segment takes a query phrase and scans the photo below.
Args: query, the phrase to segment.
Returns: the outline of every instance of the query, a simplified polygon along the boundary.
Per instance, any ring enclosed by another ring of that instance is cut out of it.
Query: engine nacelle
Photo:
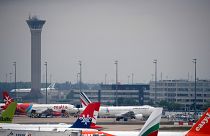
[[[143,115],[141,114],[136,114],[135,117],[135,119],[139,120],[143,120]]]

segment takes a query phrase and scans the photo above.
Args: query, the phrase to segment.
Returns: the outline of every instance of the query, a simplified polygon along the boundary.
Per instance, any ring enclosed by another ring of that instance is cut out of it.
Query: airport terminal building
[[[91,88],[89,89],[82,89],[83,93],[84,91],[91,101],[98,101],[104,104],[108,104],[113,105],[116,100],[116,94],[117,92],[118,105],[122,105],[122,99],[126,101],[123,104],[128,105],[130,101],[136,105],[140,105],[149,104],[155,101],[155,82],[153,80],[148,84],[121,84],[117,85],[117,90],[115,84],[102,84],[96,89]],[[194,100],[195,96],[195,85],[194,81],[184,80],[160,80],[156,82],[156,98],[157,103],[161,101],[173,102],[176,103],[181,104],[182,109],[185,110],[193,109]],[[57,88],[56,90],[48,90],[48,103],[69,103],[77,105],[80,104],[80,95],[79,97],[80,90],[76,88],[66,89],[61,89]],[[210,101],[210,80],[198,80],[196,84],[196,105],[200,107],[204,105]],[[28,92],[22,92],[17,89],[18,97],[24,97]],[[43,95],[43,103],[45,103],[45,92],[43,89],[41,92]]]
[[[188,110],[190,108],[192,109],[194,103],[195,97],[195,83],[194,81],[184,80],[161,80],[156,82],[156,101],[159,102],[163,100],[167,101],[168,102],[174,102],[182,105],[182,108],[183,106],[185,110]],[[196,103],[197,107],[200,107],[206,104],[206,102],[209,102],[210,98],[210,81],[208,80],[197,80],[196,85]],[[150,84],[149,97],[151,100],[155,100],[155,81],[151,81]]]
[[[144,90],[149,90],[149,85],[147,84],[141,84],[131,85],[125,84],[117,85],[117,89],[116,90],[116,85],[105,85],[101,84],[100,87],[100,89],[92,90],[81,90],[88,96],[90,100],[95,102],[98,101],[102,103],[103,104],[111,104],[115,103],[116,97],[119,99],[118,100],[119,104],[117,105],[121,105],[121,99],[126,100],[130,100],[137,105],[142,105],[146,102],[144,101],[148,101],[148,97],[146,99],[144,92],[147,92]],[[63,98],[68,95],[69,96],[68,99],[75,104],[81,103],[80,102],[80,95],[79,97],[80,90],[70,90],[70,92],[68,91],[69,94],[66,94],[67,92],[65,91],[62,93],[67,95],[64,95],[62,96]],[[117,96],[116,95],[116,91],[117,92]],[[146,95],[148,96],[150,95]]]

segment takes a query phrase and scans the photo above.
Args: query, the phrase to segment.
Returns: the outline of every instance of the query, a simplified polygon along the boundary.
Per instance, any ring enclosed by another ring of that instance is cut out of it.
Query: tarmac
[[[104,129],[102,130],[111,131],[139,131],[142,127],[144,125],[145,121],[136,120],[122,121],[116,121],[115,118],[98,118],[97,121],[97,125],[99,125],[103,127]],[[56,124],[60,123],[73,124],[73,122],[78,118],[73,117],[65,118],[58,117],[52,118],[32,118],[22,115],[20,116],[15,116],[13,120],[13,123],[26,124]],[[165,119],[161,119],[160,128],[161,131],[186,131],[188,130],[193,126],[189,125],[174,125],[174,123]]]

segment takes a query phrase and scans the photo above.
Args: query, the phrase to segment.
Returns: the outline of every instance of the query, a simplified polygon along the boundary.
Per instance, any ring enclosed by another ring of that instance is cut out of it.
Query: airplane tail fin
[[[207,110],[203,115],[189,131],[185,136],[206,136],[210,134],[210,108],[207,109]]]
[[[163,108],[155,108],[155,109],[151,114],[146,122],[142,128],[138,136],[157,136],[158,134],[159,126],[161,118]]]
[[[5,103],[5,108],[12,102],[14,102],[13,98],[10,97],[8,93],[9,92],[4,91],[3,94],[3,99]]]
[[[55,89],[55,83],[51,83],[48,87],[48,89]]]
[[[99,110],[100,104],[99,102],[93,102],[95,103],[90,103],[80,115],[80,116],[76,121],[71,127],[72,128],[90,128],[92,122],[96,121],[95,115],[97,114]]]
[[[80,100],[83,108],[87,106],[87,105],[91,103],[90,99],[88,98],[84,92],[80,92]]]
[[[99,126],[96,125],[97,119],[99,112],[99,110],[100,106],[97,106],[94,111],[92,121],[90,127],[90,128],[95,129],[101,130],[103,127]],[[100,104],[99,101],[98,103]]]
[[[11,123],[16,109],[17,103],[15,102],[11,102],[7,107],[2,113],[0,119],[0,123]]]

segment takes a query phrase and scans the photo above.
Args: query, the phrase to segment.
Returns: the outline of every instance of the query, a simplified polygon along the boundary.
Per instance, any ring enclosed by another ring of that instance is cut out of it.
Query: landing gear
[[[69,113],[65,110],[62,110],[61,113],[62,113],[62,117],[67,118],[69,117]]]
[[[126,117],[118,117],[117,116],[116,121],[120,121],[122,118],[124,121],[128,121],[128,118]]]

